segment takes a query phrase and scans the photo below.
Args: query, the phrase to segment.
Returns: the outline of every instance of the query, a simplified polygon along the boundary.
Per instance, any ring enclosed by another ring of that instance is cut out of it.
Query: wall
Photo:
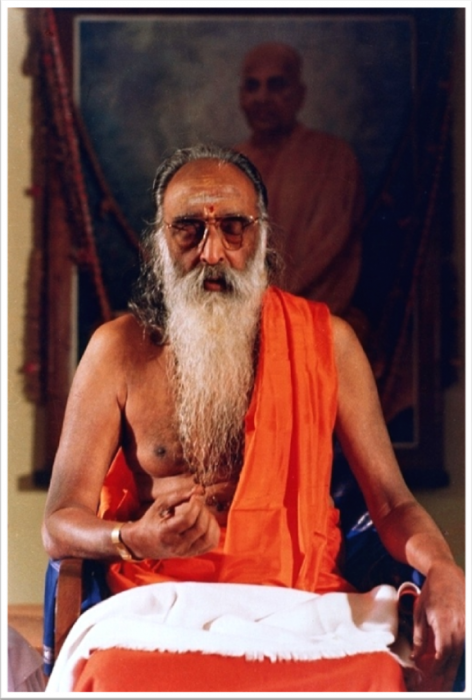
[[[32,472],[33,456],[35,407],[24,398],[22,390],[22,375],[19,371],[22,364],[25,298],[28,259],[32,238],[32,200],[24,193],[31,183],[31,155],[30,151],[31,131],[30,111],[31,97],[31,79],[22,75],[22,65],[27,47],[23,9],[8,9],[8,136],[8,299],[8,603],[42,603],[44,574],[47,561],[40,538],[40,527],[45,500],[45,492],[18,490],[18,479]]]
[[[24,9],[9,9],[8,81],[9,97],[9,181],[8,204],[9,208],[8,311],[8,393],[9,405],[8,426],[9,434],[8,457],[8,597],[9,603],[38,603],[42,601],[44,572],[47,560],[40,540],[40,527],[45,499],[45,492],[18,490],[18,479],[31,472],[35,459],[33,452],[35,411],[33,405],[27,402],[22,393],[22,377],[18,370],[21,366],[27,267],[32,238],[31,226],[32,202],[24,190],[29,187],[31,162],[30,147],[31,131],[30,114],[31,80],[22,74],[22,63],[27,47],[27,38],[24,26]],[[445,466],[451,477],[451,486],[445,489],[417,494],[444,531],[459,561],[464,563],[464,424],[463,420],[464,392],[463,382],[451,388],[445,395]],[[456,149],[457,195],[458,201],[457,212],[456,259],[462,286],[463,278],[464,185],[462,176],[463,162],[463,146],[459,143]],[[460,298],[462,320],[464,299]],[[463,365],[460,372],[463,379],[464,371]],[[460,360],[464,361],[463,347]]]

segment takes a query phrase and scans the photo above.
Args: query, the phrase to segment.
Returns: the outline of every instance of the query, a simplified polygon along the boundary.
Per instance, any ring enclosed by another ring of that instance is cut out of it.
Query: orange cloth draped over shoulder
[[[113,592],[148,583],[169,580],[183,580],[251,583],[291,587],[309,591],[352,590],[339,571],[338,562],[342,545],[338,511],[331,505],[329,493],[332,461],[332,435],[336,413],[337,380],[329,309],[323,304],[307,301],[272,287],[266,291],[263,302],[260,354],[253,395],[245,421],[245,458],[239,481],[218,548],[207,554],[187,559],[151,560],[112,563],[108,570],[108,582]],[[106,478],[101,497],[100,516],[106,519],[131,521],[140,506],[133,477],[120,451]]]
[[[339,573],[338,560],[342,545],[337,512],[331,505],[329,495],[332,455],[332,432],[335,420],[337,384],[329,310],[324,304],[312,303],[272,288],[265,295],[263,307],[260,357],[253,396],[246,418],[245,459],[240,479],[219,546],[216,550],[200,557],[159,561],[119,562],[110,566],[107,578],[114,593],[136,585],[168,580],[242,582],[300,588],[308,591],[353,590]],[[382,652],[314,661],[250,661],[244,658],[190,652],[177,654],[113,648],[96,651],[76,669],[75,692],[282,692],[405,691],[402,669],[390,654]],[[117,520],[132,519],[139,505],[132,476],[120,452],[111,468],[103,490],[100,510],[102,517]]]

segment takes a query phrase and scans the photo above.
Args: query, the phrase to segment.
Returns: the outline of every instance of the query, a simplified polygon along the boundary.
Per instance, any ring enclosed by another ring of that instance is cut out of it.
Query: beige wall
[[[19,491],[18,478],[30,473],[35,460],[33,453],[35,407],[25,400],[22,390],[22,376],[19,372],[22,360],[26,281],[28,258],[32,238],[31,225],[32,203],[24,191],[30,184],[31,155],[30,150],[31,129],[30,114],[31,80],[22,74],[22,63],[27,47],[27,39],[24,24],[24,9],[9,9],[8,83],[9,166],[8,198],[9,214],[9,247],[8,268],[9,282],[8,319],[8,397],[9,403],[8,486],[8,598],[10,603],[37,603],[42,601],[44,572],[47,560],[40,540],[40,527],[45,499],[45,492]],[[454,386],[446,395],[446,418],[445,422],[446,468],[451,476],[452,487],[429,493],[418,494],[446,534],[460,562],[464,562],[464,490],[463,485],[464,463],[464,429],[463,418],[464,392],[463,384]],[[458,230],[463,232],[463,189],[459,186]],[[457,252],[458,268],[462,268],[463,233],[458,236]],[[461,170],[462,147],[457,150],[457,169]]]
[[[36,491],[19,491],[18,486],[19,477],[31,474],[33,459],[34,406],[24,398],[22,387],[22,375],[19,371],[22,363],[26,281],[28,260],[32,237],[32,201],[24,192],[31,184],[31,154],[30,150],[31,132],[30,112],[31,96],[31,79],[22,75],[22,67],[27,45],[27,39],[24,23],[24,9],[9,9],[8,22],[8,242],[8,474],[8,599],[10,603],[38,603],[42,601],[44,573],[47,561],[40,538],[40,526],[45,500],[45,493]]]

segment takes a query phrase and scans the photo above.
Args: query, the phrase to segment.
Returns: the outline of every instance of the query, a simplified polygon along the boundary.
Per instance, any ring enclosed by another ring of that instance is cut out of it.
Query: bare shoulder
[[[125,313],[108,322],[101,324],[93,333],[92,338],[94,342],[101,342],[105,343],[119,340],[134,339],[143,335],[143,330],[134,316],[130,313]]]
[[[339,381],[339,390],[357,393],[363,391],[375,392],[374,379],[370,362],[355,331],[349,323],[337,316],[331,316],[335,362]]]
[[[149,365],[148,361],[160,353],[162,349],[153,344],[138,322],[132,314],[127,313],[98,327],[92,335],[76,370],[70,395],[73,399],[92,392],[97,403],[101,397],[108,406],[111,397],[116,397],[119,405],[124,406],[128,395],[130,377],[134,376],[145,367]]]
[[[152,343],[147,334],[134,316],[130,313],[126,313],[110,321],[104,323],[95,330],[90,340],[86,351],[87,355],[97,355],[102,360],[108,359],[114,364],[157,351],[156,346]]]
[[[354,351],[363,354],[362,347],[355,332],[350,324],[338,316],[332,315],[331,320],[333,336],[333,341],[336,360],[338,361],[349,355],[350,356]]]

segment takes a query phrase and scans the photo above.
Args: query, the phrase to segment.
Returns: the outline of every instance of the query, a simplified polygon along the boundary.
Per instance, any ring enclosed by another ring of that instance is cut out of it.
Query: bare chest
[[[122,443],[130,467],[137,472],[143,471],[155,478],[176,475],[187,470],[178,436],[178,429],[175,418],[175,405],[164,362],[161,357],[151,359],[128,378],[126,403],[123,410]]]
[[[185,480],[190,484],[197,481],[196,475],[185,459],[179,436],[179,430],[176,418],[175,401],[164,362],[156,359],[148,363],[129,379],[127,397],[123,412],[122,427],[122,445],[128,465],[133,472],[139,495],[143,508],[153,502],[162,490],[168,488],[174,479]],[[206,503],[215,514],[221,524],[225,524],[226,514],[235,492],[237,482],[233,479],[216,479],[214,484],[206,488]]]

